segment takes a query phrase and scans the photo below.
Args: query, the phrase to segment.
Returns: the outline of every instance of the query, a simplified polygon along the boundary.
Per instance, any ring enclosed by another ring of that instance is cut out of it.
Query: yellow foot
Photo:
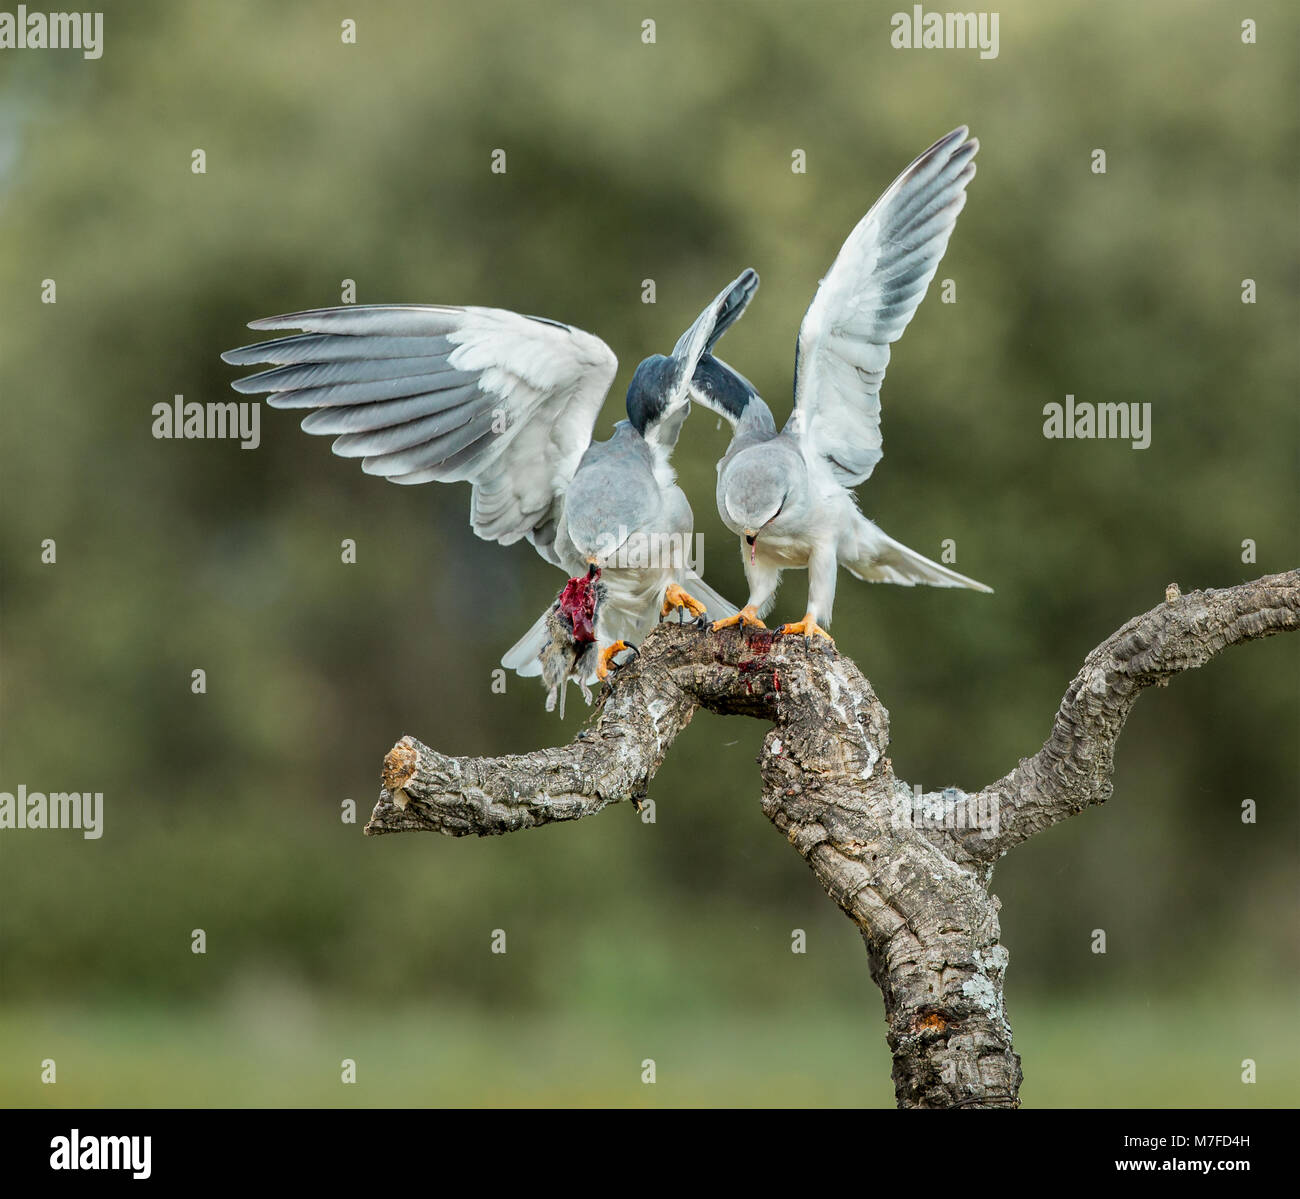
[[[661,619],[669,615],[672,611],[684,608],[694,620],[706,615],[707,609],[705,605],[686,592],[682,587],[675,583],[670,583],[667,588],[664,602],[661,611]]]
[[[751,605],[746,605],[736,615],[718,620],[712,624],[712,631],[716,631],[739,624],[746,627],[765,629],[766,625],[757,617],[757,609]]]
[[[779,634],[786,635],[819,636],[824,638],[833,645],[833,640],[828,632],[815,623],[812,613],[807,613],[801,622],[784,624],[779,630]]]
[[[599,680],[604,681],[610,672],[612,660],[617,654],[631,647],[623,640],[619,640],[600,651],[596,674]]]

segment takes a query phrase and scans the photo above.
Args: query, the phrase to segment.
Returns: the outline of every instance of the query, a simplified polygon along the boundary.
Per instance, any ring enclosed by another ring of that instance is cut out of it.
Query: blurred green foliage
[[[103,59],[29,50],[0,59],[0,479],[3,610],[0,789],[104,791],[105,834],[0,832],[0,1025],[64,1030],[119,1087],[64,1064],[57,1100],[31,1085],[47,1037],[9,1033],[0,1044],[0,1102],[336,1102],[338,1037],[295,1030],[302,1010],[329,1010],[394,1070],[357,1102],[646,1102],[634,1079],[642,1056],[698,1063],[660,1102],[890,1102],[880,1009],[858,937],[760,815],[756,723],[699,716],[654,782],[655,825],[620,807],[594,820],[486,842],[361,837],[383,752],[407,731],[454,754],[517,752],[570,737],[529,681],[492,693],[489,672],[563,581],[526,548],[480,544],[467,529],[467,488],[389,487],[264,407],[261,448],[151,438],[154,402],[233,399],[220,351],[248,340],[247,319],[338,302],[342,279],[356,279],[358,301],[492,304],[573,322],[608,340],[622,366],[597,435],[621,416],[622,390],[640,356],[666,348],[721,284],[752,264],[764,287],[724,351],[785,415],[798,319],[845,235],[893,176],[935,137],[964,122],[982,139],[978,175],[939,274],[957,281],[956,305],[932,293],[895,352],[883,393],[886,458],[861,492],[864,511],[924,554],[955,538],[960,569],[995,586],[995,596],[841,583],[834,631],[891,709],[896,770],[925,786],[985,784],[1036,748],[1087,649],[1162,597],[1165,583],[1218,587],[1296,565],[1297,21],[1289,4],[1001,4],[1001,56],[891,50],[887,3],[252,4],[109,4]],[[1011,1012],[1033,1102],[1294,1102],[1298,1036],[1291,1025],[1248,1036],[1297,977],[1296,646],[1285,638],[1242,648],[1141,701],[1120,744],[1113,801],[1023,846],[998,868]],[[713,477],[727,434],[697,413],[676,455],[718,589],[743,596],[740,557],[714,512]],[[1043,440],[1042,406],[1064,398],[1152,403],[1153,444]],[[321,1093],[232,1070],[186,1092],[177,1077],[209,1078],[186,1053],[229,1061],[321,1043]],[[1096,1085],[1096,1056],[1123,1061],[1142,1085]],[[806,576],[789,575],[777,615],[801,614]],[[1268,1088],[1242,1095],[1241,1058],[1259,1057]],[[387,1011],[403,1014],[400,1053],[375,1033]],[[782,1049],[807,1021],[817,1029],[806,1058]],[[414,1061],[439,1074],[437,1086],[397,1078]],[[508,930],[508,955],[487,952],[492,929]],[[809,953],[790,954],[791,929],[808,930]],[[1240,43],[1244,16],[1259,21],[1258,45]],[[357,565],[340,564],[342,538],[357,539]],[[1201,1048],[1181,1057],[1155,1027]],[[1259,802],[1259,824],[1241,824],[1242,799]],[[58,565],[41,565],[42,539],[57,540]],[[207,695],[189,692],[194,667],[208,671]],[[500,1072],[506,1053],[537,1077]]]

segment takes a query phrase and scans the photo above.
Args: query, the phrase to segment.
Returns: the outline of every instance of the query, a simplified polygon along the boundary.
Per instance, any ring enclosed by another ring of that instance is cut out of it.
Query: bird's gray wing
[[[743,314],[759,287],[759,276],[752,268],[748,268],[716,296],[678,340],[666,363],[658,409],[646,426],[645,439],[653,446],[670,450],[675,443],[689,401],[695,397],[694,380],[697,369],[723,335]]]
[[[708,305],[680,338],[674,347],[673,358],[683,364],[683,382],[687,380],[704,353],[711,351],[721,337],[742,315],[759,287],[759,278],[755,270],[747,268]]]
[[[594,423],[617,370],[616,356],[600,338],[561,323],[492,308],[432,306],[354,306],[302,312],[250,322],[256,330],[303,330],[298,334],[226,352],[222,357],[234,365],[270,363],[276,366],[233,383],[243,393],[270,393],[268,402],[275,408],[314,409],[301,423],[307,433],[334,436],[333,453],[362,459],[362,470],[401,483],[468,481],[472,484],[471,526],[479,537],[507,545],[526,537],[546,560],[559,563],[552,545],[565,491],[590,441]]]
[[[935,143],[901,173],[850,234],[808,308],[798,335],[794,409],[786,428],[798,437],[806,457],[824,457],[840,483],[850,487],[865,480],[881,457],[880,388],[889,361],[891,344],[900,338],[926,293],[967,196],[965,189],[976,169],[973,159],[979,144],[963,125]]]

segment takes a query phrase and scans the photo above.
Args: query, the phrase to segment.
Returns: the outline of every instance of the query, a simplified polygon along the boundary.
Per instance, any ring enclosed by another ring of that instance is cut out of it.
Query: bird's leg
[[[810,610],[800,622],[783,624],[777,632],[781,635],[802,635],[806,639],[811,636],[821,636],[833,645],[833,640],[828,632],[817,624],[813,613]]]
[[[610,672],[613,658],[622,651],[631,649],[635,653],[635,648],[621,639],[600,650],[596,673],[599,680],[604,681]]]
[[[763,629],[767,627],[758,616],[759,611],[765,609],[772,599],[779,584],[781,572],[760,557],[753,565],[746,558],[744,564],[746,577],[749,584],[749,600],[737,615],[714,622],[711,628],[715,631],[738,624],[746,627]]]
[[[809,581],[809,593],[806,614],[801,621],[783,625],[778,632],[783,635],[803,635],[806,644],[810,636],[820,636],[833,645],[833,640],[828,632],[818,624],[818,615],[830,623],[838,572],[838,557],[833,546],[818,540],[811,548],[808,565]]]
[[[748,604],[733,616],[715,621],[712,625],[712,631],[716,631],[739,624],[746,627],[765,629],[766,625],[758,618],[756,605]]]
[[[681,586],[675,583],[669,583],[666,591],[665,598],[661,611],[660,620],[666,617],[675,609],[680,612],[684,610],[689,613],[692,618],[698,620],[706,614],[707,606],[687,593]]]

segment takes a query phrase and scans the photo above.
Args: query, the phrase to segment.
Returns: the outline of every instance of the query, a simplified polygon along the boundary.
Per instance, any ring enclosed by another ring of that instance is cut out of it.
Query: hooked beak
[[[750,548],[750,559],[751,565],[755,563],[755,549],[758,533],[747,529],[744,533],[745,540]]]
[[[593,556],[588,561],[587,579],[591,580],[599,577],[602,570]]]

